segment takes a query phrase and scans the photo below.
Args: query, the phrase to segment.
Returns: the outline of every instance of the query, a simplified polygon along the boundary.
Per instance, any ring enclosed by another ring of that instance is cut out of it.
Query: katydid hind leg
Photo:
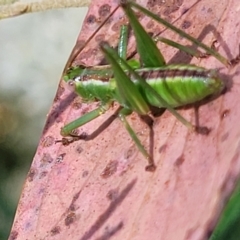
[[[136,9],[145,14],[153,19],[179,35],[180,36],[188,40],[200,48],[206,51],[206,53],[211,55],[213,56],[226,66],[230,65],[229,64],[229,61],[224,57],[216,51],[210,47],[209,47],[195,38],[183,31],[179,28],[176,27],[170,23],[163,19],[157,15],[151,12],[145,8],[136,3],[132,1],[126,1],[128,2],[123,4],[126,5],[127,5],[131,8],[132,8]]]
[[[204,53],[197,50],[195,50],[191,48],[188,46],[183,45],[169,39],[162,37],[155,37],[154,40],[156,42],[160,41],[161,42],[180,50],[181,51],[186,53],[194,57],[199,58],[205,58],[210,56],[210,54],[208,53]]]
[[[145,67],[159,67],[165,65],[165,60],[159,49],[157,47],[154,41],[151,37],[145,30],[139,22],[131,7],[128,3],[123,3],[122,1],[122,7],[125,13],[128,17],[130,24],[134,32],[134,35],[136,39],[136,43],[138,52],[140,56],[142,62]]]

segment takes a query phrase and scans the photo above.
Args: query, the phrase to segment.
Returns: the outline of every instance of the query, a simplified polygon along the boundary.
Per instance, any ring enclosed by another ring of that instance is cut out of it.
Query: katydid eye
[[[82,80],[81,76],[78,76],[76,77],[72,80],[76,83],[77,82],[81,82]]]
[[[76,83],[74,80],[69,80],[67,83],[67,89],[73,92],[75,91]]]

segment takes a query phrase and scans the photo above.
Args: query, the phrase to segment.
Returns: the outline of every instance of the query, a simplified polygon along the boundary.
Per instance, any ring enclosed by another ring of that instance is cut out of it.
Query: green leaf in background
[[[220,219],[216,227],[209,240],[235,240],[240,239],[240,181],[239,181],[233,193],[223,211]]]

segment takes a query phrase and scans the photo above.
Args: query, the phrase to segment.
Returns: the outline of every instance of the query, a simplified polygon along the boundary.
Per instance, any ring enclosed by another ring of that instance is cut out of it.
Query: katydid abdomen
[[[209,70],[193,65],[168,65],[158,68],[150,68],[135,70],[171,107],[178,107],[197,102],[210,95],[220,93],[224,87],[224,83],[217,75],[216,70]],[[123,102],[121,98],[121,93],[118,92],[117,84],[114,78],[98,75],[97,78],[93,75],[84,75],[84,78],[80,76],[76,76],[73,80],[75,83],[75,90],[84,100],[91,101],[97,100],[105,103],[111,101],[118,101],[123,107],[131,109],[131,107],[127,102]],[[158,107],[166,107],[162,105],[159,105],[159,101],[147,90],[142,87],[137,80],[130,76],[131,79],[138,88],[145,101],[150,105]]]
[[[224,87],[224,83],[217,75],[216,70],[207,70],[203,68],[192,65],[167,65],[169,66],[162,67],[158,69],[144,71],[140,74],[155,91],[172,107],[178,107],[197,102],[212,94],[218,94],[222,91]],[[159,105],[159,101],[150,93],[146,89],[141,89],[142,94],[148,103],[153,106],[160,107],[165,107]]]

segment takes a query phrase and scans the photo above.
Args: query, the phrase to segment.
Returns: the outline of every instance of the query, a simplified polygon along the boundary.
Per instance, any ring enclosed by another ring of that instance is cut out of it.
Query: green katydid
[[[126,61],[126,47],[127,37],[126,30],[121,36],[122,41],[119,44],[119,52],[118,54],[106,44],[102,44],[101,48],[106,58],[110,65],[103,67],[88,67],[77,66],[68,69],[63,79],[86,101],[100,101],[100,106],[96,109],[86,114],[66,125],[61,129],[61,135],[65,137],[61,140],[64,145],[76,140],[83,139],[83,137],[74,135],[72,131],[81,126],[93,120],[108,110],[113,101],[117,101],[120,105],[118,116],[138,148],[148,161],[146,168],[147,171],[155,171],[155,166],[152,158],[141,143],[137,135],[126,120],[126,116],[130,114],[134,111],[140,115],[147,115],[150,111],[150,106],[168,109],[174,116],[190,129],[195,129],[195,127],[180,115],[174,108],[199,101],[212,94],[220,94],[224,86],[223,80],[219,79],[215,70],[209,70],[192,65],[166,65],[165,61],[161,53],[158,49],[154,41],[147,33],[137,19],[132,9],[135,8],[156,20],[185,38],[196,44],[203,49],[209,54],[214,56],[226,66],[230,62],[214,50],[205,45],[146,9],[135,3],[129,1],[125,3],[120,3],[123,9],[128,18],[136,39],[137,45],[137,50],[140,56],[143,66],[137,61],[133,59]],[[188,48],[180,45],[168,39],[159,39],[166,43],[189,53]],[[73,138],[69,140],[66,136],[72,136]]]

